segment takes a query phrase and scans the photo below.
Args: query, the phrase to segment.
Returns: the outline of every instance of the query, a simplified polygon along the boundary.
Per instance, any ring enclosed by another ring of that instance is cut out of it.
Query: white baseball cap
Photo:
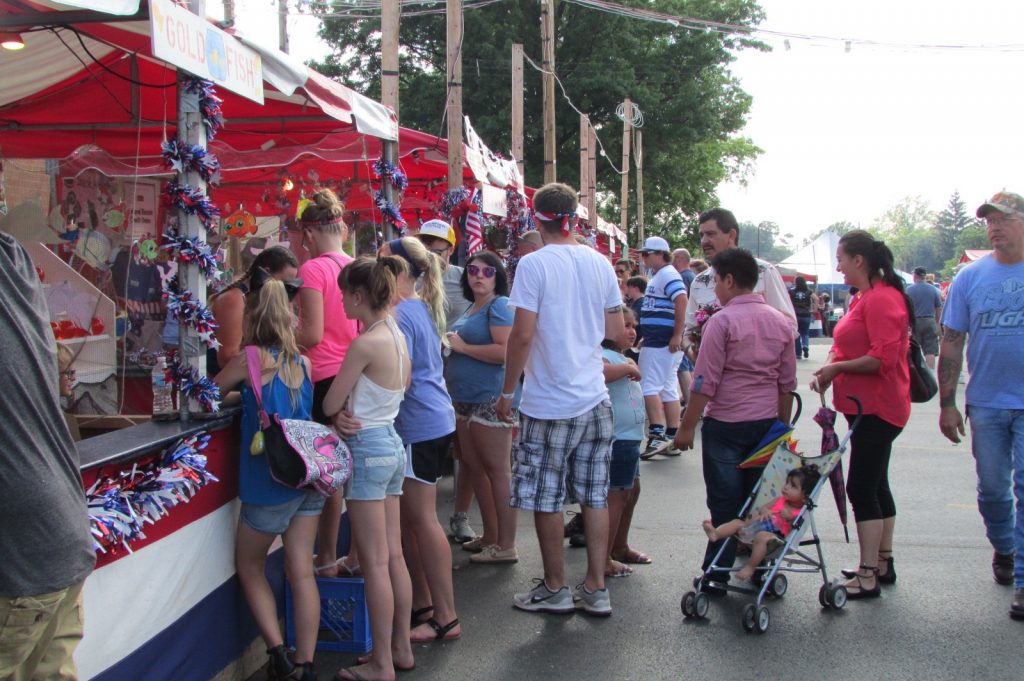
[[[661,237],[653,236],[646,239],[642,248],[640,249],[642,253],[653,252],[662,252],[669,253],[671,250],[666,240]]]
[[[444,221],[439,219],[432,219],[422,224],[416,236],[420,237],[425,236],[435,237],[445,240],[454,247],[457,241],[455,231],[451,225]]]

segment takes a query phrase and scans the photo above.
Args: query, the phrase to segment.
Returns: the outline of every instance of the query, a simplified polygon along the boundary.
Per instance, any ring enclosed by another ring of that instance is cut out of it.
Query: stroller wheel
[[[695,604],[696,598],[696,593],[693,591],[689,591],[682,597],[681,604],[682,615],[688,619],[696,616]]]
[[[779,598],[783,597],[788,588],[788,580],[784,574],[777,574],[772,580],[769,591],[776,597]]]
[[[745,606],[742,615],[742,625],[744,630],[748,633],[753,632],[755,628],[756,610],[756,606],[752,603]]]
[[[818,594],[819,602],[822,607],[826,607],[830,606],[830,589],[827,584],[823,584],[820,588]]]
[[[765,633],[770,625],[770,613],[768,607],[763,605],[757,608],[755,620],[755,630],[759,633]]]
[[[697,594],[694,603],[694,608],[695,616],[701,619],[705,618],[709,610],[710,600],[709,596],[707,594],[702,592]]]
[[[846,587],[842,585],[838,585],[830,588],[829,598],[831,606],[838,610],[843,608],[846,604],[848,599],[848,595]]]

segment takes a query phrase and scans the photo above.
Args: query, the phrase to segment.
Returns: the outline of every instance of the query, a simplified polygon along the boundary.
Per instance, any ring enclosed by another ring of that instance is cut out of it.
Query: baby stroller
[[[816,464],[821,477],[792,523],[792,528],[785,540],[774,541],[763,563],[756,568],[752,581],[755,588],[715,583],[726,591],[754,595],[756,599],[743,609],[742,624],[745,631],[763,633],[768,629],[771,619],[769,608],[764,603],[767,596],[781,597],[787,592],[788,582],[785,572],[804,573],[821,572],[823,583],[819,591],[819,601],[822,607],[843,608],[847,601],[846,587],[838,583],[830,583],[813,514],[819,494],[833,468],[838,465],[861,418],[861,403],[852,394],[849,398],[857,405],[857,416],[837,448],[816,457],[803,456],[784,446],[779,446],[764,469],[761,477],[737,517],[745,518],[749,512],[779,497],[789,471],[807,464]],[[737,541],[737,537],[727,537],[705,571],[694,580],[694,589],[682,596],[681,607],[684,618],[706,618],[710,605],[709,596],[702,589],[712,573],[725,571],[734,572],[741,568],[717,565],[730,541]],[[811,545],[816,549],[816,558],[804,550]]]

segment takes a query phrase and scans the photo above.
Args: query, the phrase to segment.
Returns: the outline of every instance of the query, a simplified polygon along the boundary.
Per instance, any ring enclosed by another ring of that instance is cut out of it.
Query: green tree
[[[770,262],[776,263],[784,259],[793,253],[793,249],[791,245],[792,234],[780,234],[780,229],[776,222],[764,221],[756,225],[749,222],[739,223],[740,228],[738,246],[747,250],[759,257]]]
[[[767,47],[743,35],[691,29],[631,19],[561,2],[556,4],[556,71],[570,99],[596,126],[608,157],[598,159],[598,189],[617,197],[621,178],[612,167],[621,165],[622,124],[614,110],[628,96],[644,113],[643,142],[645,219],[648,233],[660,233],[676,242],[696,232],[695,215],[716,204],[715,189],[725,179],[744,177],[760,150],[748,139],[740,136],[752,100],[727,68],[737,49]],[[502,2],[466,12],[462,45],[464,109],[479,134],[497,152],[511,147],[511,44],[523,43],[525,54],[540,65],[539,2]],[[444,15],[404,17],[401,25],[400,88],[402,125],[444,135],[446,84],[445,19]],[[335,50],[314,67],[375,99],[380,93],[380,19],[353,20],[343,15],[344,2],[323,2],[314,9],[325,18],[321,35]],[[761,21],[764,14],[754,0],[619,0],[622,5],[751,27]],[[527,184],[539,185],[543,174],[541,73],[527,65],[525,76],[525,159]],[[559,179],[578,185],[579,118],[558,91],[556,107]]]
[[[800,245],[805,246],[813,242],[824,233],[828,231],[832,231],[841,236],[857,228],[854,224],[848,221],[839,221],[831,224],[827,227],[817,231],[807,238],[802,241]]]
[[[909,271],[918,266],[924,266],[930,271],[935,271],[941,268],[948,257],[936,242],[933,230],[936,216],[922,197],[906,197],[875,220],[869,230],[878,238],[884,239],[894,256],[896,267],[904,271]]]
[[[959,258],[962,249],[957,247],[959,236],[967,229],[980,227],[980,223],[977,219],[968,213],[958,191],[955,190],[950,198],[946,208],[937,215],[933,228],[934,236],[937,242],[937,247],[940,252],[946,254],[946,258]]]

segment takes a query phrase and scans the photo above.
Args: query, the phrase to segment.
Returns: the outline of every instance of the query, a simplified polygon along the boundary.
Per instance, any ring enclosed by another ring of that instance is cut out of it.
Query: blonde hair
[[[335,234],[340,233],[346,226],[343,219],[345,207],[339,198],[329,189],[324,188],[316,191],[310,198],[311,202],[303,211],[299,219],[299,225],[303,228],[309,228],[319,232]]]
[[[277,279],[269,279],[258,291],[246,296],[246,321],[241,346],[255,345],[260,347],[260,356],[262,361],[267,347],[276,347],[279,351],[274,366],[274,370],[291,392],[290,396],[293,407],[296,401],[296,391],[303,385],[305,373],[294,331],[295,317],[284,284]],[[253,390],[259,390],[261,386],[253,386]]]
[[[420,296],[426,304],[439,336],[443,344],[447,345],[447,340],[444,332],[446,328],[446,316],[445,312],[446,296],[443,286],[441,263],[440,259],[426,248],[419,239],[412,237],[404,237],[400,240],[411,263],[422,272],[421,286],[419,292]]]

